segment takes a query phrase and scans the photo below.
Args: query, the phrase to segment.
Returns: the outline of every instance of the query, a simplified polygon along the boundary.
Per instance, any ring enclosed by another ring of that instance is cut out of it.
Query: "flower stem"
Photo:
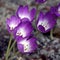
[[[16,51],[15,46],[14,44],[13,51],[14,55]]]
[[[6,54],[6,60],[8,60],[9,50],[12,40],[12,35],[11,35],[8,46]]]
[[[14,46],[16,42],[16,40],[15,40],[10,48],[9,52],[10,51],[11,51]]]
[[[37,28],[36,24],[37,20],[37,16],[39,11],[38,8],[39,8],[39,4],[36,4],[36,9],[37,11],[35,17],[35,27],[36,31],[37,31],[36,27]]]
[[[16,42],[16,39],[11,46],[8,52],[9,54],[10,52],[13,48]],[[9,56],[9,55],[8,54],[8,56]]]
[[[53,39],[53,29],[51,29],[50,33],[50,37],[52,41]]]

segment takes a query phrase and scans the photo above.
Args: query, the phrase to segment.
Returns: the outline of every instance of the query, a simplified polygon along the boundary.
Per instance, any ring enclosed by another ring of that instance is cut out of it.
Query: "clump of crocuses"
[[[37,39],[32,33],[34,29],[34,27],[32,25],[33,20],[36,20],[34,19],[36,15],[36,10],[37,9],[33,8],[29,10],[29,8],[26,4],[26,6],[21,6],[23,5],[19,6],[18,11],[17,9],[16,15],[11,16],[11,17],[6,20],[7,28],[10,33],[12,33],[16,41],[18,50],[22,53],[30,53],[34,52],[37,48],[37,41],[36,43]],[[55,26],[56,22],[56,15],[54,14],[50,11],[49,11],[45,13],[44,14],[41,10],[40,13],[36,22],[36,30],[38,30],[43,33],[47,33],[48,32]],[[42,3],[46,1],[47,0],[37,0],[35,1],[40,3],[41,2]]]
[[[14,37],[17,43],[17,46],[20,52],[25,53],[30,53],[37,49],[37,43],[36,42],[37,40],[34,36],[30,37],[32,33],[32,32],[34,29],[31,22],[33,21],[36,13],[36,9],[34,8],[29,11],[29,10],[28,6],[23,6],[21,5],[18,9],[16,15],[14,15],[9,18],[8,18],[6,22],[8,31],[13,34]]]

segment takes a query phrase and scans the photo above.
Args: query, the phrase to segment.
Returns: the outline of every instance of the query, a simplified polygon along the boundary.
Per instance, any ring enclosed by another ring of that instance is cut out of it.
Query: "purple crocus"
[[[56,16],[60,17],[60,4],[56,5],[58,6],[51,7],[51,11],[52,13],[58,15]]]
[[[36,9],[34,8],[30,9],[32,10],[30,12],[29,9],[27,5],[25,6],[20,5],[17,11],[17,14],[20,19],[27,18],[30,20],[28,21],[33,21],[34,18],[36,13]]]
[[[48,12],[45,14],[41,12],[40,13],[39,17],[37,21],[37,26],[38,30],[39,30],[44,33],[48,32],[49,31],[55,26],[56,22],[56,16],[55,15],[50,13],[51,12]]]
[[[26,38],[24,37],[30,36],[31,32],[33,31],[33,27],[31,23],[28,21],[23,21],[16,29],[14,34],[15,38]],[[26,19],[21,19],[24,20]]]
[[[35,2],[39,3],[43,3],[47,1],[48,0],[35,0]]]
[[[34,52],[37,48],[37,45],[36,40],[38,40],[34,37],[30,37],[32,38],[27,39],[29,38],[25,38],[21,40],[21,39],[17,41],[17,45],[18,49],[21,53],[30,53]]]
[[[13,32],[16,27],[21,23],[21,20],[14,15],[12,16],[6,20],[7,28],[9,32]]]

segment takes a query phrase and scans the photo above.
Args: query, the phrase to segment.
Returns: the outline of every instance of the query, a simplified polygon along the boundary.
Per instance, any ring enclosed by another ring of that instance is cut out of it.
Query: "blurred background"
[[[40,34],[42,33],[38,34],[37,38],[38,38],[37,44],[38,42],[38,48],[36,52],[32,54],[28,54],[24,55],[23,54],[19,54],[11,58],[10,60],[60,60],[60,18],[58,18],[57,21],[57,23],[53,33],[54,35],[54,39],[52,42],[48,37],[49,34],[48,33],[46,34]],[[8,40],[9,42],[10,35],[7,30],[6,27],[6,19],[10,17],[10,16],[15,14],[17,9],[19,6],[20,5],[24,5],[28,4],[30,8],[35,7],[35,3],[34,0],[0,0],[0,60],[4,60],[4,56],[6,55],[4,55],[6,51],[8,44]],[[40,10],[42,10],[45,11],[43,10],[46,6],[47,8],[47,9],[52,6],[54,6],[58,4],[59,2],[60,4],[60,0],[47,0],[44,4],[40,4],[39,9]],[[10,53],[11,55],[11,56],[15,53],[10,52],[12,53]]]

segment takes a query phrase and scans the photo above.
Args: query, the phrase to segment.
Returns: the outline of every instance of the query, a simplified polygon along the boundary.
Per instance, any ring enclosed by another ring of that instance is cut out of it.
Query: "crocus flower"
[[[60,4],[56,5],[58,6],[51,7],[51,11],[52,13],[58,15],[56,16],[60,17]]]
[[[38,30],[39,30],[44,33],[48,32],[49,31],[55,26],[56,22],[56,16],[52,14],[49,12],[48,12],[45,14],[41,12],[37,21],[37,26]]]
[[[37,45],[36,40],[38,40],[34,37],[30,37],[32,38],[27,39],[29,38],[25,38],[21,40],[21,39],[17,41],[17,46],[18,50],[22,53],[30,53],[34,52],[37,48]]]
[[[28,6],[21,6],[23,5],[19,6],[18,11],[17,9],[17,14],[20,19],[27,18],[30,20],[28,21],[33,21],[33,20],[35,16],[36,10],[37,9],[33,8],[29,11],[29,10]]]
[[[9,32],[12,32],[21,22],[21,20],[15,16],[14,15],[12,16],[6,20],[7,28]]]
[[[24,38],[28,36],[30,36],[31,32],[33,31],[33,27],[31,23],[28,21],[23,21],[16,29],[14,35],[16,38],[21,37],[19,38]],[[24,20],[26,19],[21,19]]]
[[[35,0],[35,2],[39,3],[43,3],[47,1],[45,0]]]

